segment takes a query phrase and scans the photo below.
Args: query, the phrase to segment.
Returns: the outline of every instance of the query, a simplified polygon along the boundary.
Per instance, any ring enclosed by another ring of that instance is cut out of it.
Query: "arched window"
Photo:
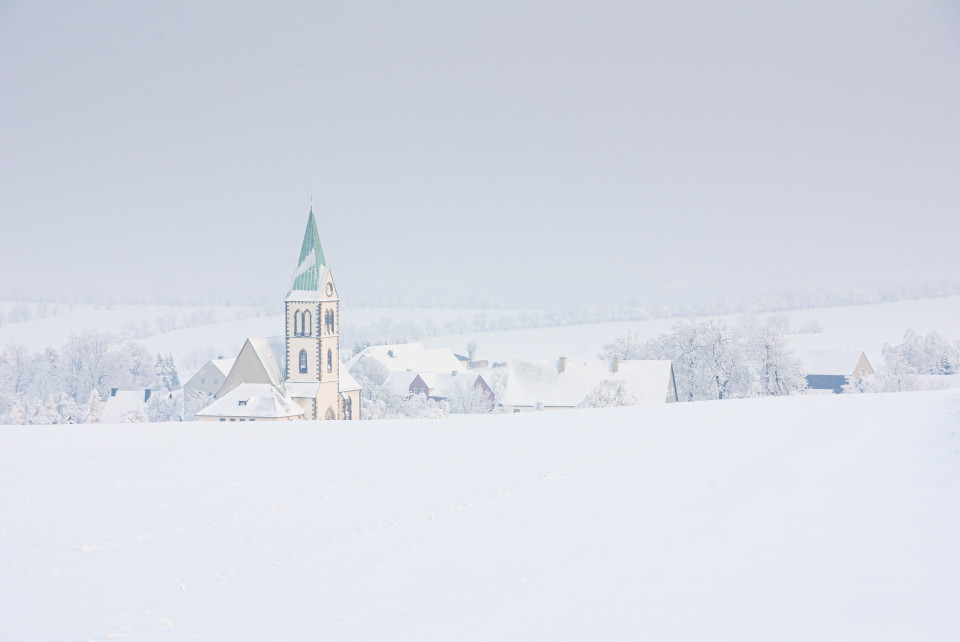
[[[325,419],[329,420],[333,420],[336,419],[335,413],[332,407],[333,406],[329,407],[328,408],[326,412]]]
[[[343,405],[343,409],[344,419],[348,420],[352,419],[352,399],[348,396],[344,401]]]
[[[327,355],[327,371],[328,373],[332,373],[332,350],[328,348]]]
[[[303,315],[303,334],[307,336],[312,336],[312,317],[310,311],[305,311]]]
[[[296,310],[294,316],[294,336],[301,336],[301,328],[302,322],[300,310]]]
[[[306,350],[301,350],[299,354],[299,372],[305,375],[308,371],[307,356]]]

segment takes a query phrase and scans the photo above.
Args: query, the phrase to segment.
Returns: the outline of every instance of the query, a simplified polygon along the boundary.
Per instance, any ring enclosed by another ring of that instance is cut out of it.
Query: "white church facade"
[[[311,209],[293,282],[284,302],[285,319],[284,338],[251,338],[247,340],[211,404],[197,413],[197,419],[204,421],[223,421],[355,420],[360,418],[360,387],[341,362],[339,353],[340,301],[333,278],[322,251],[314,213]]]

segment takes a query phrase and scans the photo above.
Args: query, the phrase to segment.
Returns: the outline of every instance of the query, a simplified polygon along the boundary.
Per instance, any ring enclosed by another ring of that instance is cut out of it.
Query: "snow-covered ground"
[[[520,415],[452,417],[443,421],[259,424],[175,424],[0,427],[0,638],[12,640],[285,640],[957,640],[960,616],[960,395],[946,392],[760,399]]]

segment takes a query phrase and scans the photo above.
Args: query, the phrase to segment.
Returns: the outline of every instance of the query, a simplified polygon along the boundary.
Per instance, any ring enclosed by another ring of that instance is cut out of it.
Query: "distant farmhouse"
[[[362,359],[375,359],[390,372],[439,373],[466,373],[469,368],[468,362],[459,358],[452,350],[445,348],[428,349],[420,343],[397,344],[369,346],[351,358],[346,364],[351,367]]]
[[[808,393],[843,393],[843,386],[852,381],[873,374],[873,369],[863,352],[844,350],[812,350],[802,353],[801,359],[806,375]]]
[[[217,359],[209,361],[192,377],[183,385],[184,408],[184,420],[191,421],[196,419],[196,414],[188,409],[195,400],[212,400],[225,381],[236,359],[225,359],[221,357]]]
[[[196,413],[199,420],[221,422],[360,419],[360,387],[340,361],[339,344],[339,298],[330,270],[325,261],[313,212],[311,208],[292,286],[285,299],[285,331],[282,339],[248,338],[214,394],[215,402]],[[216,372],[223,369],[213,361],[200,370],[216,377]]]
[[[348,363],[349,368],[364,360],[372,360],[381,364],[389,373],[385,385],[398,395],[405,397],[415,394],[420,394],[433,401],[445,401],[454,391],[455,386],[468,385],[483,392],[493,406],[494,393],[482,374],[470,369],[468,358],[463,358],[446,348],[427,348],[419,343],[369,346],[354,356]]]
[[[570,360],[561,356],[557,361],[517,361],[510,364],[504,391],[496,403],[500,411],[517,413],[538,410],[572,409],[581,406],[590,394],[606,382],[619,383],[631,398],[631,404],[641,405],[671,403],[678,401],[672,363],[668,360]]]

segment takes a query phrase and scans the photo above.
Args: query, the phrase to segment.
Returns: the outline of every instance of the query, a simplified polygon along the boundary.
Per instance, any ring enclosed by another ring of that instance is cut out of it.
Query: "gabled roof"
[[[461,384],[462,381],[474,388],[479,380],[483,381],[483,385],[489,388],[481,374],[474,372],[468,372],[455,375],[451,373],[422,373],[419,375],[422,381],[426,384],[430,391],[429,396],[445,398],[450,396],[453,386]]]
[[[419,373],[435,373],[467,372],[467,365],[459,360],[451,350],[445,348],[429,349],[419,343],[400,344],[369,346],[349,360],[347,366],[352,367],[361,358],[373,358],[379,360],[390,372],[398,372],[407,371]]]
[[[198,416],[213,417],[277,418],[282,418],[302,416],[304,412],[302,408],[288,396],[274,385],[261,383],[243,383],[207,407],[197,413]]]
[[[134,412],[146,409],[147,402],[146,398],[146,392],[143,388],[136,390],[119,390],[108,397],[101,418],[101,423],[120,423],[125,415],[130,412]]]
[[[223,385],[217,393],[217,397],[221,398],[239,385],[245,383],[260,383],[273,385],[285,392],[284,372],[285,362],[285,347],[284,340],[280,338],[255,338],[248,338],[230,370]]]
[[[361,390],[362,387],[351,374],[344,364],[341,361],[340,366],[338,384],[339,382],[339,391],[342,392]]]
[[[611,361],[603,360],[573,361],[567,360],[563,374],[559,372],[557,361],[516,361],[510,364],[505,388],[497,403],[506,406],[534,406],[539,403],[546,407],[577,407],[604,380],[622,381],[638,404],[656,404],[677,401],[672,366],[670,360],[621,360],[615,373]]]
[[[865,358],[863,351],[847,350],[809,350],[799,355],[805,371],[809,375],[836,375],[851,376],[856,370],[861,357]]]
[[[315,216],[311,207],[296,270],[295,271],[289,296],[296,291],[315,293],[319,292],[324,282],[324,277],[326,273],[326,265],[317,228]]]
[[[234,357],[230,359],[218,359],[209,361],[223,374],[227,375],[232,367],[236,360]]]

